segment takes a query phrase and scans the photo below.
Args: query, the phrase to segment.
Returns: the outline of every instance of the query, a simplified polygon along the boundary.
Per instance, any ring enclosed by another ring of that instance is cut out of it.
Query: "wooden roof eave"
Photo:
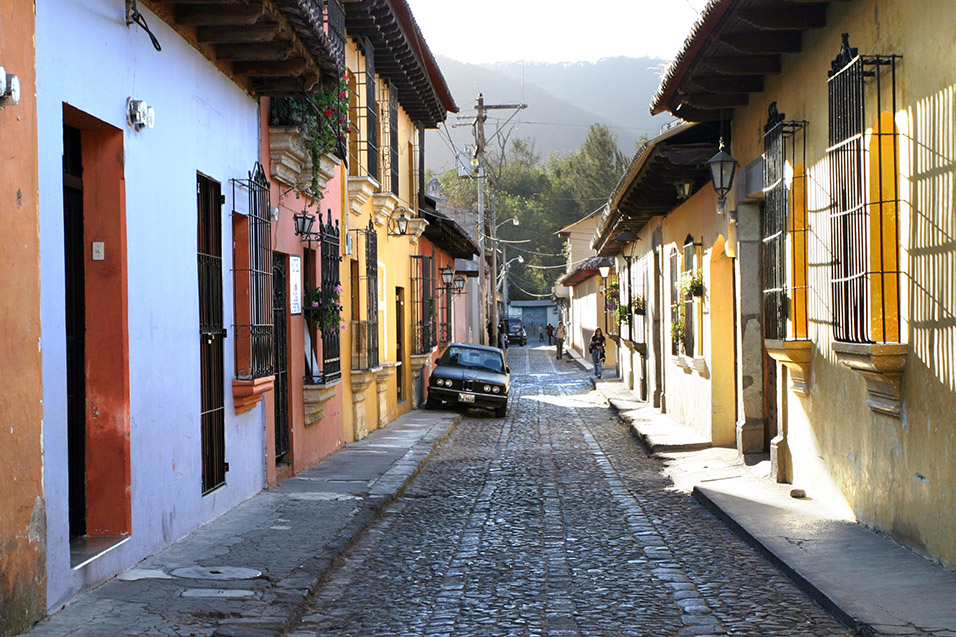
[[[651,104],[651,113],[658,114],[667,111],[687,121],[700,121],[728,119],[735,108],[746,105],[750,94],[763,92],[765,76],[781,72],[782,56],[801,52],[804,34],[808,31],[825,27],[828,5],[839,0],[712,0],[702,11],[700,19],[685,42],[684,48],[667,71]]]
[[[340,71],[335,52],[324,28],[324,17],[316,4],[307,0],[208,0],[201,2],[186,0],[143,0],[144,4],[233,80],[254,96],[299,95],[312,91],[325,78],[334,79]]]

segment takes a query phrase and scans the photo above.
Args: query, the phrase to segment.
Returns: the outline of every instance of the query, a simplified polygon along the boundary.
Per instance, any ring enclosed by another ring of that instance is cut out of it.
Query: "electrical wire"
[[[554,295],[551,293],[544,294],[538,293],[534,293],[526,290],[512,280],[508,284],[516,288],[525,294],[533,297],[544,298],[549,298]]]

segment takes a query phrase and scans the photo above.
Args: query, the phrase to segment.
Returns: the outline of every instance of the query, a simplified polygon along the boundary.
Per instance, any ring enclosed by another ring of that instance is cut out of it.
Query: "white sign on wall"
[[[302,311],[302,290],[301,267],[301,256],[289,256],[289,289],[290,311],[290,315],[300,315]]]

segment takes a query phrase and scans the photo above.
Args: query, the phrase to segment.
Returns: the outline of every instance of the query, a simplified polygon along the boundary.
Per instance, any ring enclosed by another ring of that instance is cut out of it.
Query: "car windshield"
[[[483,369],[501,374],[504,367],[501,355],[494,351],[465,347],[450,346],[445,352],[439,361],[439,365],[443,365]]]

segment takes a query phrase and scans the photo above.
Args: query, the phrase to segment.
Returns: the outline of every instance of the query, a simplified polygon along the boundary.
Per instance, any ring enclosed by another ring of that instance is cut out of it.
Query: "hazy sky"
[[[461,0],[407,0],[432,52],[464,62],[478,63],[502,61],[557,62],[595,61],[601,58],[614,56],[674,58],[707,0],[518,0],[484,0],[472,3]]]

